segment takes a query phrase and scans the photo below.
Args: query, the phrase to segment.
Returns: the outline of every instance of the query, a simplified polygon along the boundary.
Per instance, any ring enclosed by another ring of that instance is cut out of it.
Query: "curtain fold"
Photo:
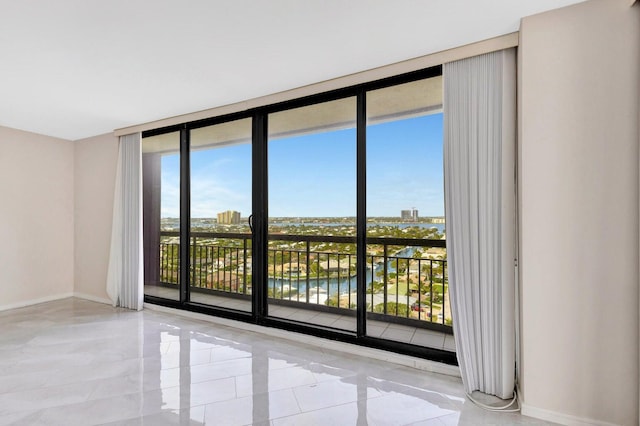
[[[107,279],[107,292],[114,306],[137,310],[143,309],[143,277],[142,200],[142,182],[141,137],[140,133],[120,136],[113,212],[112,233],[109,264]]]
[[[449,290],[457,355],[465,388],[468,394],[476,390],[503,398],[512,398],[515,379],[515,183],[515,50],[509,49],[449,63],[444,65],[444,150],[445,204]]]

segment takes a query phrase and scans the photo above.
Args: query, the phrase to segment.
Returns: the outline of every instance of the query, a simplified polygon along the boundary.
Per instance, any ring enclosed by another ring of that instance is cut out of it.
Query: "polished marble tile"
[[[115,426],[162,426],[166,425],[197,426],[204,424],[205,405],[197,407],[191,407],[179,410],[165,410],[159,413],[152,414],[114,422],[104,423],[104,425]]]
[[[33,419],[29,419],[25,424],[37,426],[44,425],[93,425],[106,423],[129,418],[134,418],[140,416],[142,404],[140,400],[129,395],[123,395],[110,398],[86,401],[73,404],[61,405],[42,410],[36,414]]]
[[[385,395],[375,400],[364,401],[358,402],[361,404],[366,404],[366,412],[369,423],[376,424],[394,424],[401,418],[401,424],[406,424],[439,417],[454,413],[455,406],[446,398],[437,396],[432,393],[419,391],[409,392],[403,392],[381,392]]]
[[[0,395],[5,393],[18,392],[43,387],[49,379],[49,377],[52,373],[35,372],[33,373],[19,373],[9,370],[0,374],[1,378],[0,383]]]
[[[99,386],[95,387],[86,400],[98,400],[125,395],[136,394],[150,390],[160,389],[162,387],[154,385],[154,380],[149,378],[144,374],[135,374],[131,375],[100,380]],[[164,370],[160,373],[164,373],[169,370]],[[179,385],[179,382],[173,385],[174,386]]]
[[[271,419],[293,415],[301,412],[293,392],[290,388],[284,390],[261,393],[248,397],[243,397],[206,405],[205,418],[205,424],[219,426],[228,425],[230,426],[255,424],[261,422],[267,422]]]
[[[109,379],[115,377],[122,377],[142,371],[144,366],[142,358],[127,358],[119,361],[97,362],[86,365],[56,369],[50,376],[47,385],[60,385],[76,383],[101,379]]]
[[[41,412],[36,410],[32,410],[30,411],[22,411],[4,414],[5,415],[0,416],[0,426],[13,425],[29,425],[34,424],[38,417],[40,416]]]
[[[252,353],[251,348],[244,345],[234,345],[232,346],[220,346],[212,349],[210,358],[212,362],[231,360],[245,358],[252,358]]]
[[[365,425],[410,424],[427,426],[474,425],[547,424],[521,415],[487,412],[471,404],[465,397],[459,378],[429,373],[421,370],[231,327],[157,311],[134,312],[72,298],[0,313],[4,327],[0,334],[0,425],[203,425],[314,425]],[[453,337],[383,324],[380,333],[411,334],[413,339],[432,339],[431,343],[453,347]],[[351,319],[324,316],[323,322]]]
[[[145,364],[149,366],[149,368],[155,367],[158,369],[170,369],[182,366],[192,366],[204,364],[211,362],[211,350],[199,350],[190,352],[187,357],[179,352],[161,355],[145,357]]]
[[[95,381],[91,381],[57,386],[52,386],[6,393],[0,395],[0,417],[18,411],[23,411],[60,406],[86,401],[89,396],[99,384]]]
[[[384,361],[363,357],[357,355],[345,353],[335,359],[331,360],[328,362],[322,362],[323,366],[328,366],[332,368],[340,368],[345,370],[349,370],[356,374],[360,373],[370,375],[375,375],[390,369],[396,368],[399,366]]]
[[[195,383],[190,385],[182,383],[179,388],[182,402],[188,401],[189,406],[194,406],[207,404],[236,398],[237,395],[235,377],[226,378]]]
[[[332,363],[323,363],[313,362],[308,364],[307,368],[311,371],[315,379],[319,383],[339,379],[343,379],[349,377],[354,376],[358,373],[349,368],[342,368],[338,366],[332,365]]]
[[[190,377],[192,383],[196,383],[213,380],[251,374],[253,366],[253,362],[252,358],[245,357],[241,358],[205,364],[190,367],[187,371]]]
[[[333,380],[294,388],[294,393],[300,407],[303,412],[311,411],[357,401],[361,401],[380,396],[382,394],[374,388],[366,385],[366,377],[360,376],[354,376],[344,380]]]
[[[360,412],[357,402],[353,402],[336,406],[295,415],[278,418],[272,420],[272,426],[298,426],[302,425],[309,426],[332,426],[355,425],[367,425],[366,412]]]
[[[289,368],[270,370],[263,374],[236,376],[237,397],[248,396],[259,392],[280,390],[305,385],[317,383],[315,377],[309,370],[304,367],[295,366]],[[256,393],[256,384],[260,390]],[[255,383],[260,379],[261,383]],[[265,389],[263,385],[267,384]]]

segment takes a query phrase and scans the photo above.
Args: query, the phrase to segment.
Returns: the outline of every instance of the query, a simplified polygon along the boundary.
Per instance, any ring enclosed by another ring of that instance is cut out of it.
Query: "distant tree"
[[[397,316],[408,317],[409,313],[409,309],[407,305],[399,303],[391,302],[387,302],[387,314]],[[384,303],[381,303],[374,306],[373,312],[380,313],[384,313]]]
[[[371,286],[367,291],[368,294],[374,294],[383,292],[384,288],[384,283],[376,281],[371,282]]]

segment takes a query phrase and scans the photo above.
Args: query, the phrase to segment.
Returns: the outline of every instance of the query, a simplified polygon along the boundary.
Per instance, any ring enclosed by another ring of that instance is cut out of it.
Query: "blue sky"
[[[269,160],[269,215],[273,217],[339,217],[356,216],[356,129],[348,129],[279,139],[270,140],[268,148]],[[418,208],[420,216],[440,216],[444,214],[443,197],[442,147],[442,113],[368,126],[367,133],[367,216],[399,216],[402,209]],[[223,210],[238,210],[244,218],[251,213],[251,144],[245,144],[192,152],[191,163],[191,214],[193,218],[212,217]],[[162,217],[179,217],[179,160],[177,155],[167,155],[162,158]]]

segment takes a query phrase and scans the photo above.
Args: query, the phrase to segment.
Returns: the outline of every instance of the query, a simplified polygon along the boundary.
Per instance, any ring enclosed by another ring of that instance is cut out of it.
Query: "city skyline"
[[[356,130],[352,128],[270,140],[268,146],[269,194],[269,216],[274,217],[356,217]],[[401,210],[416,208],[422,217],[444,216],[444,197],[442,161],[442,113],[428,115],[367,126],[367,217],[400,217]],[[226,146],[220,149],[193,150],[191,154],[191,218],[215,218],[219,211],[238,210],[244,218],[251,213],[251,146],[248,142],[243,144]],[[179,217],[179,155],[169,154],[162,157],[161,218]]]

